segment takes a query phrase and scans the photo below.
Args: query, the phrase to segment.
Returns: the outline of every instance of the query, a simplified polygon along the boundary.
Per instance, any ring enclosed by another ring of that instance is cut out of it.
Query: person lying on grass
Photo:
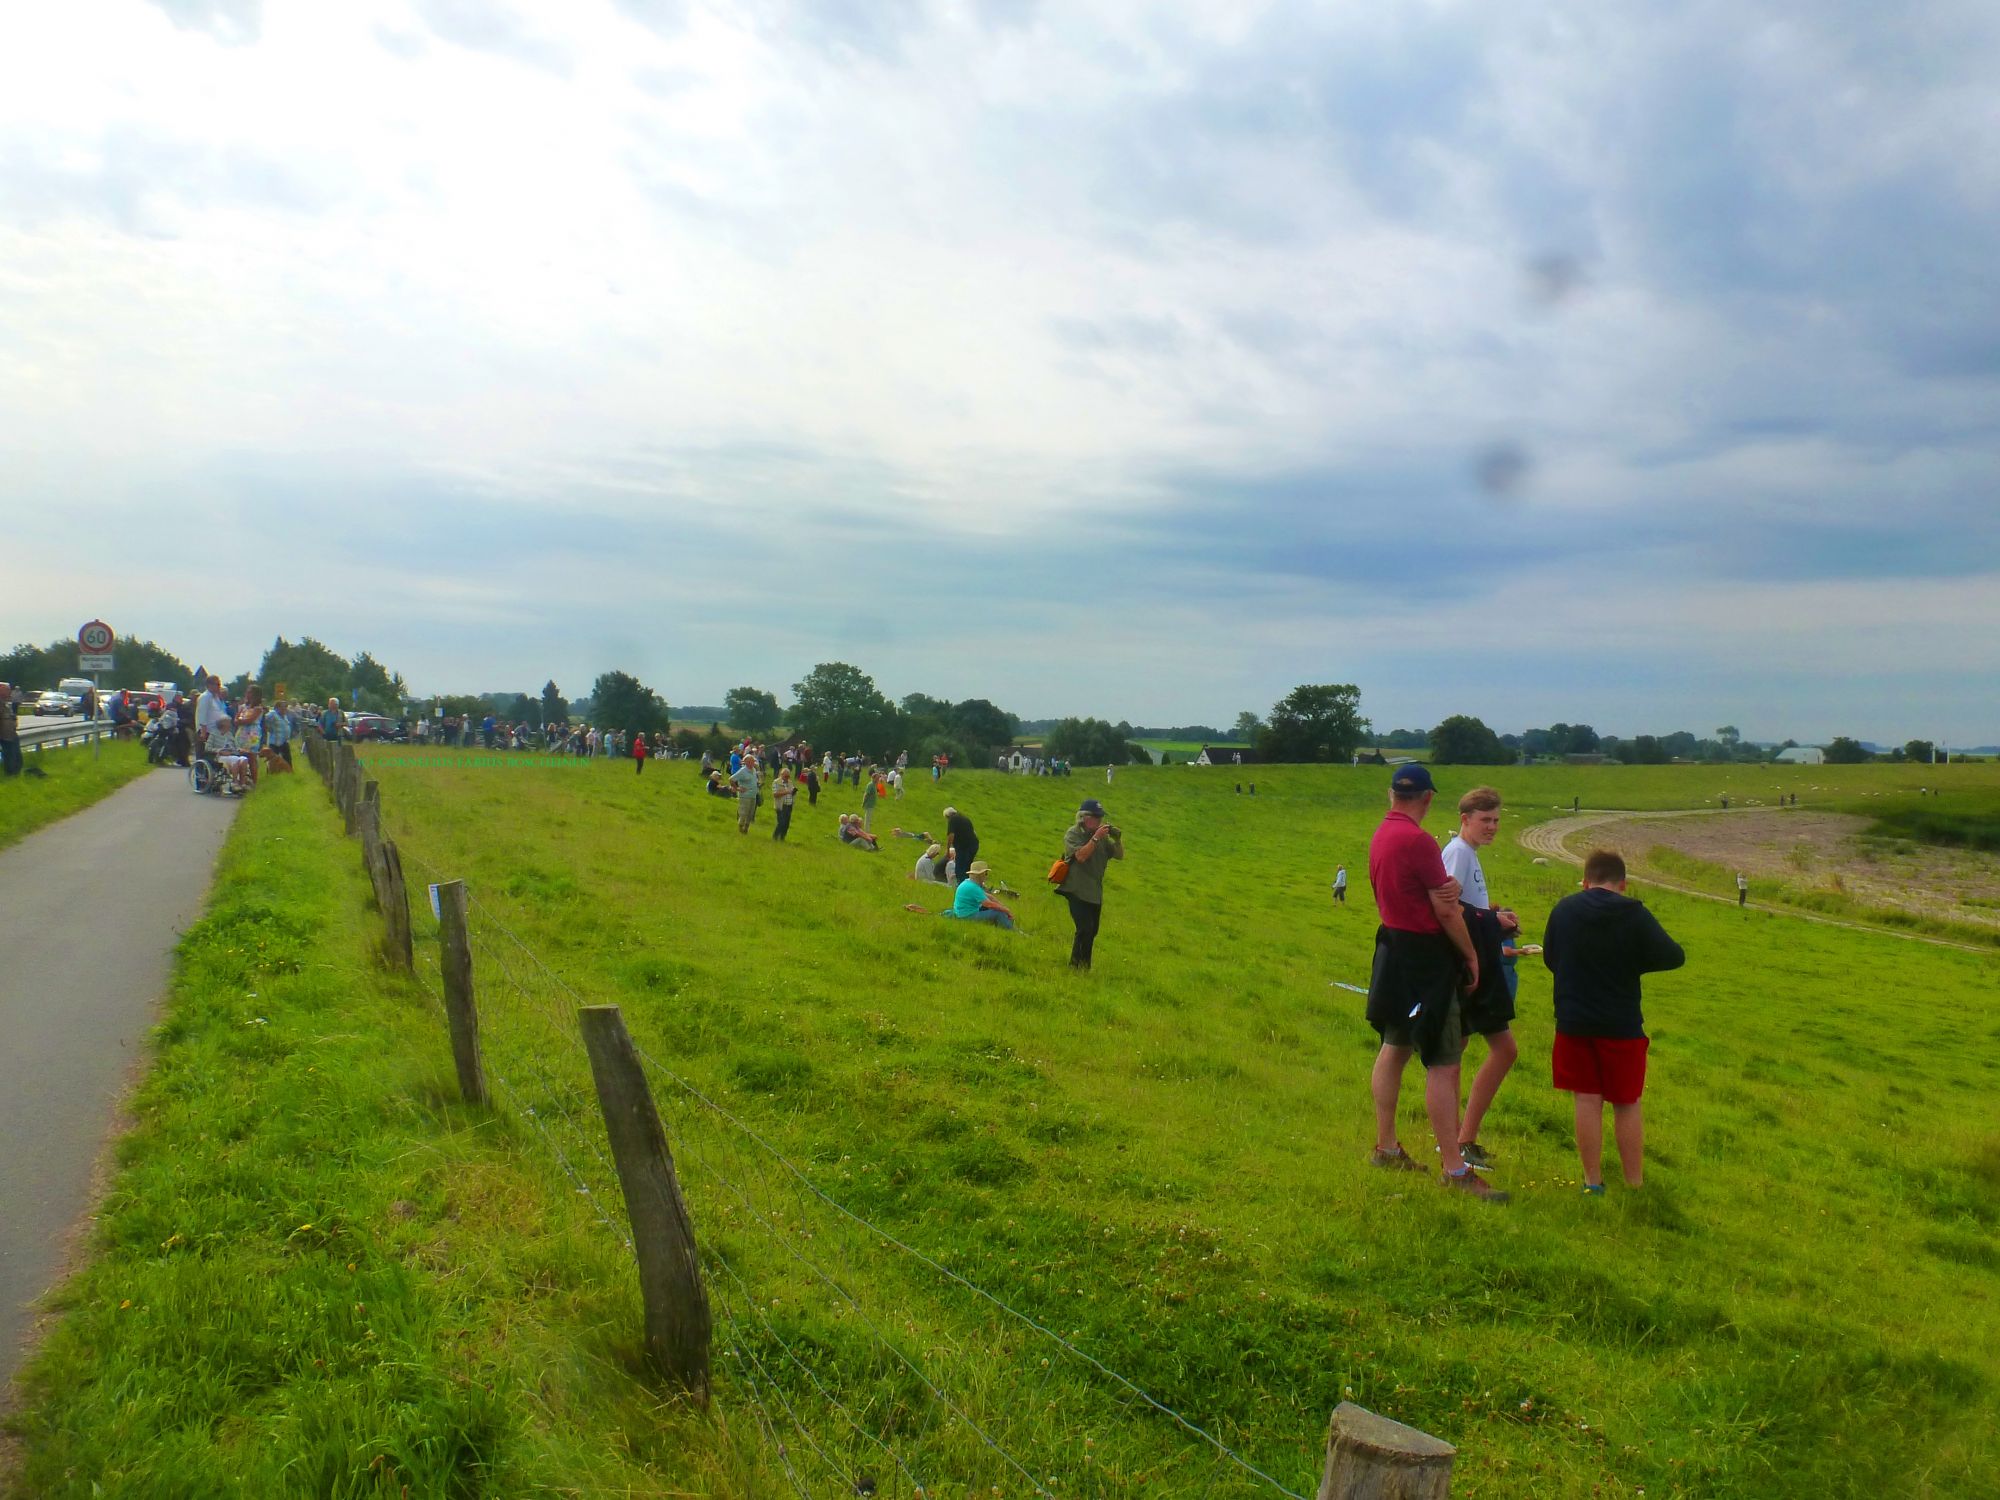
[[[900,827],[895,827],[891,829],[892,837],[921,841],[927,844],[933,842],[933,836],[927,832],[906,830]]]
[[[1649,1043],[1641,1014],[1641,975],[1682,967],[1686,954],[1642,903],[1626,896],[1626,866],[1617,851],[1599,849],[1586,857],[1582,890],[1560,900],[1549,917],[1544,942],[1544,962],[1553,973],[1556,1026],[1552,1063],[1554,1087],[1574,1095],[1575,1133],[1587,1195],[1602,1195],[1603,1106],[1612,1106],[1616,1144],[1626,1184],[1637,1188],[1643,1181],[1643,1129],[1641,1105]]]
[[[865,828],[861,815],[857,813],[841,814],[837,836],[841,842],[861,849],[867,852],[879,852],[879,840]]]
[[[970,865],[966,878],[957,886],[952,907],[941,911],[939,915],[959,920],[984,922],[1008,930],[1015,930],[1016,924],[1011,910],[999,902],[990,892],[991,873],[985,861],[975,861]]]

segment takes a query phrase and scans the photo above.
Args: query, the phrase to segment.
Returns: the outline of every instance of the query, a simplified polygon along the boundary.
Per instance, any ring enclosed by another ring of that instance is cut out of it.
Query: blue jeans
[[[1000,927],[1004,930],[1015,930],[1015,923],[1008,913],[995,909],[982,909],[967,917],[959,918],[956,912],[948,908],[938,914],[944,917],[973,922],[982,922]]]

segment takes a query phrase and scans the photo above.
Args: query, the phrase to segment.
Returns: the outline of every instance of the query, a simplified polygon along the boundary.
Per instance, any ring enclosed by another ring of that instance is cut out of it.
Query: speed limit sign
[[[109,625],[100,620],[94,620],[81,627],[77,639],[82,652],[93,654],[111,653],[115,644],[115,634]]]

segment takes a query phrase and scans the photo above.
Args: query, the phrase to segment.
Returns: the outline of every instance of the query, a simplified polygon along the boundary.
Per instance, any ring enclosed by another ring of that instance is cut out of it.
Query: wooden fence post
[[[379,815],[379,803],[363,797],[356,809],[356,831],[360,840],[364,867],[369,877],[378,908],[386,913],[387,905],[381,850]]]
[[[472,973],[472,958],[469,939],[467,888],[461,879],[438,885],[440,959],[446,1012],[461,1095],[467,1103],[484,1104],[488,1102]]]
[[[647,1354],[659,1371],[705,1405],[708,1397],[711,1316],[692,1229],[662,1125],[636,1051],[617,1006],[581,1006],[579,1019],[631,1226],[645,1312]]]
[[[1447,1500],[1456,1448],[1439,1439],[1344,1401],[1335,1410],[1330,1420],[1326,1467],[1316,1500]]]
[[[352,837],[357,831],[357,811],[360,798],[360,769],[351,744],[343,744],[339,751],[339,771],[337,779],[337,798],[342,813],[345,833]]]
[[[385,949],[392,962],[408,972],[413,966],[412,928],[407,891],[397,846],[393,840],[378,840],[377,863],[382,874],[378,900],[387,924]]]

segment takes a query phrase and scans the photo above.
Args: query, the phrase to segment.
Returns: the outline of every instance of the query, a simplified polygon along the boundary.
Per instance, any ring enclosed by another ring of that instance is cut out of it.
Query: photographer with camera
[[[1124,859],[1121,831],[1105,821],[1105,809],[1100,801],[1090,797],[1081,803],[1074,824],[1064,833],[1064,857],[1069,869],[1056,889],[1068,903],[1075,930],[1071,959],[1072,968],[1091,969],[1093,944],[1101,921],[1104,875],[1108,859]]]

